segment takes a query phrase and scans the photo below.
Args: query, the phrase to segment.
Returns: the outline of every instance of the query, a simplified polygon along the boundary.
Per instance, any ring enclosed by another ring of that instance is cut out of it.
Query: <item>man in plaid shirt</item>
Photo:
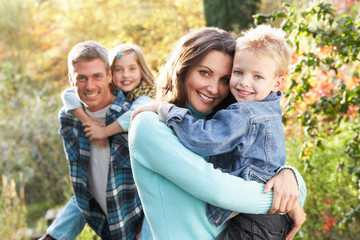
[[[130,162],[127,138],[127,133],[118,134],[108,138],[109,144],[105,148],[97,146],[86,137],[82,123],[70,113],[62,109],[59,116],[61,126],[59,131],[62,136],[66,155],[69,162],[70,178],[77,204],[86,222],[102,239],[134,239],[138,229],[142,222],[143,214],[141,203],[136,188],[132,174]],[[70,84],[75,87],[79,98],[90,117],[106,125],[114,121],[129,108],[121,89],[117,95],[113,95],[109,87],[111,80],[111,73],[106,48],[95,42],[87,41],[75,45],[68,55],[69,78]],[[55,239],[48,234],[41,239]]]

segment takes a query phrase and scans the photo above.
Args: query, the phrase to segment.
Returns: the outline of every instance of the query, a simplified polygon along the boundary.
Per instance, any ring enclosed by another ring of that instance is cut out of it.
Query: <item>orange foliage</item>
[[[337,74],[333,69],[328,72],[324,70],[317,67],[315,69],[312,73],[313,75],[312,81],[310,83],[312,89],[308,92],[304,94],[304,101],[297,101],[295,105],[298,114],[302,112],[308,107],[306,106],[313,104],[320,99],[321,96],[331,97],[331,90],[336,90],[336,86],[340,83],[344,83],[347,89],[352,89],[359,84],[359,78],[352,76],[353,70],[352,66],[345,65],[339,68]],[[317,54],[317,58],[321,59],[324,58],[332,53],[336,47],[332,46],[324,46]],[[301,54],[292,54],[291,65],[295,65],[301,58]],[[348,114],[355,116],[357,109],[351,106]],[[287,90],[289,86],[289,82],[285,82],[280,90],[284,91]],[[285,79],[289,79],[291,73],[289,69],[285,74]],[[301,81],[300,76],[295,76],[297,81]],[[286,102],[286,99],[282,101],[283,106]]]

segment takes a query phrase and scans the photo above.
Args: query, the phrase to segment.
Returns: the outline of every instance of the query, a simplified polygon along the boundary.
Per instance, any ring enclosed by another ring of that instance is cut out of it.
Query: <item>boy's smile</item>
[[[265,99],[271,92],[276,92],[279,88],[283,81],[283,77],[275,76],[275,72],[277,71],[277,63],[270,57],[266,55],[260,54],[255,54],[251,52],[244,50],[239,50],[235,54],[232,73],[230,81],[230,90],[231,92],[238,102],[245,101],[261,101]]]

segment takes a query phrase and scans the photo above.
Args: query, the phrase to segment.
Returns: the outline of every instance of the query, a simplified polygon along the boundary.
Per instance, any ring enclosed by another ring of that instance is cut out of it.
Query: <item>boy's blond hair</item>
[[[237,39],[236,52],[244,50],[249,51],[255,54],[262,54],[267,56],[272,57],[277,64],[277,71],[275,71],[275,75],[280,76],[284,75],[289,65],[291,57],[291,52],[289,47],[286,42],[286,34],[283,30],[278,28],[274,28],[269,25],[260,25],[245,32],[244,31],[242,36]]]

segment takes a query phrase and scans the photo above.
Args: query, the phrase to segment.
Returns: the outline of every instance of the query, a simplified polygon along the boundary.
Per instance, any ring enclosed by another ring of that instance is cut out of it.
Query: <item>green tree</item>
[[[205,26],[205,20],[203,12],[203,2],[199,0],[138,0],[130,1],[100,0],[96,1],[84,0],[75,1],[65,0],[16,0],[12,1],[0,0],[0,127],[0,175],[4,175],[7,179],[14,179],[17,186],[24,186],[24,198],[27,210],[27,223],[33,226],[38,218],[42,217],[47,209],[64,204],[72,193],[69,182],[68,166],[63,149],[61,137],[57,133],[59,126],[57,114],[61,107],[60,92],[69,85],[67,79],[67,54],[73,45],[83,40],[94,40],[100,42],[109,49],[121,43],[130,42],[140,45],[155,74],[165,60],[169,52],[182,35],[190,31]],[[12,209],[0,210],[0,215]],[[21,172],[23,177],[19,178]]]
[[[230,31],[240,32],[240,30],[248,28],[253,22],[253,16],[259,8],[260,4],[260,0],[204,0],[204,8],[207,26],[215,26]]]
[[[296,125],[300,125],[299,131],[294,133],[288,142],[291,146],[290,157],[302,171],[308,188],[308,194],[305,206],[308,220],[302,229],[300,236],[306,239],[312,239],[316,236],[323,239],[355,239],[359,234],[360,205],[359,201],[360,191],[359,187],[360,179],[360,137],[359,109],[360,99],[360,62],[360,15],[353,17],[346,15],[336,16],[335,11],[330,4],[323,2],[316,2],[297,10],[285,4],[285,11],[275,11],[269,14],[256,16],[256,24],[267,22],[273,22],[277,19],[283,19],[281,26],[288,34],[290,43],[294,46],[294,63],[289,74],[289,85],[284,94],[286,98],[284,121],[293,132]],[[298,158],[293,154],[298,152]],[[297,149],[300,144],[302,149]]]

